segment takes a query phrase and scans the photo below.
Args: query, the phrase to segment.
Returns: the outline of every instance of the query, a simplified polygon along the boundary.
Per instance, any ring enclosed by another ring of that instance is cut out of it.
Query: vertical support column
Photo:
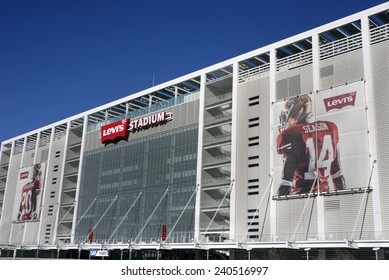
[[[48,184],[48,180],[49,174],[50,172],[47,171],[52,170],[52,165],[51,161],[53,150],[53,145],[55,134],[55,127],[52,127],[51,130],[49,146],[48,158],[48,162],[47,162],[45,178],[44,181],[47,188]],[[54,227],[54,232],[51,237],[53,236],[55,237],[55,229]],[[54,243],[55,239],[55,238],[52,238],[52,243]],[[58,195],[60,195],[59,193]],[[43,207],[42,209],[44,209]]]
[[[71,243],[75,243],[74,236],[75,238],[75,230],[76,230],[75,226],[77,222],[78,203],[80,190],[80,184],[81,184],[80,180],[82,172],[82,168],[85,148],[86,136],[87,129],[89,116],[87,114],[84,118],[83,130],[82,135],[79,165],[78,174],[78,178],[76,186],[76,190],[74,206],[74,211],[72,224],[71,239]]]
[[[199,110],[198,115],[199,113],[198,128],[198,139],[197,162],[196,186],[200,186],[196,195],[195,210],[195,217],[194,238],[194,242],[198,242],[200,238],[200,224],[201,202],[201,192],[202,184],[201,186],[202,176],[202,160],[203,142],[204,120],[205,92],[206,74],[202,73],[200,79],[200,85],[199,106]]]
[[[175,96],[174,101],[174,105],[177,105],[178,89],[178,87],[176,86],[174,86],[174,98]]]
[[[238,62],[234,62],[233,67],[232,92],[232,116],[231,139],[231,180],[237,181],[236,175],[238,175],[236,171],[237,169],[237,140],[238,110],[238,84],[239,66]],[[232,184],[230,196],[230,239],[234,240],[238,238],[237,233],[238,228],[237,227],[236,222],[239,217],[236,216],[236,211],[237,203],[236,192],[238,188],[237,184]]]
[[[271,49],[269,54],[270,58],[269,73],[270,84],[269,89],[270,99],[269,97],[270,102],[274,102],[276,99],[276,49]],[[271,200],[270,205],[270,230],[271,240],[276,241],[277,227],[276,213],[277,207],[276,201]],[[275,125],[273,121],[274,110],[272,104],[269,104],[270,108],[270,139],[271,146],[270,153],[270,158],[271,176],[273,176],[274,171],[273,169],[274,163],[273,159],[275,151],[274,150],[273,144],[275,140],[273,136],[274,134],[272,129]],[[274,185],[270,189],[271,193],[273,193]]]
[[[41,193],[42,197],[40,209],[41,209],[40,213],[38,229],[36,237],[36,242],[39,246],[39,241],[40,237],[43,217],[43,212],[45,201],[45,193],[44,188],[42,193],[41,191]],[[41,132],[38,132],[37,136],[37,140],[35,150],[34,160],[33,162],[34,164],[37,163],[37,155],[39,147],[39,144],[41,136]],[[46,180],[44,180],[43,182],[42,188],[46,187],[45,186]],[[46,175],[49,172],[45,172],[45,177]],[[48,167],[46,165],[46,171]]]
[[[152,96],[153,95],[149,94],[149,106],[148,104],[149,108],[148,106],[148,112],[151,113],[152,98]]]
[[[63,186],[63,181],[66,162],[67,150],[68,144],[69,134],[71,123],[67,121],[66,132],[65,141],[63,151],[63,156],[61,172],[61,177],[59,181],[58,195],[57,202],[57,212],[55,216],[55,222],[53,236],[56,242],[57,238],[57,234],[59,223],[59,216],[61,208],[61,202]],[[54,128],[54,135],[55,133],[55,126]]]
[[[12,217],[14,209],[11,209],[10,218],[11,221],[10,226],[10,234],[8,238],[8,244],[10,244],[12,243],[12,239],[14,223],[12,223]],[[15,149],[15,141],[13,141],[12,144],[10,157],[10,161],[9,166],[11,167],[13,164],[14,157],[13,157]],[[10,168],[9,168],[7,176],[6,189],[7,191],[8,182],[9,181],[8,178],[10,170]],[[7,192],[6,190],[4,200],[5,202],[8,197]],[[4,211],[2,214],[2,218],[3,220]],[[14,207],[16,207],[15,205]]]
[[[1,207],[0,208],[0,230],[1,232],[1,227],[3,218],[3,214],[2,207],[3,209],[4,203],[4,196],[3,199],[3,206]],[[2,143],[0,147],[0,163],[1,165],[1,160],[3,155],[3,151],[4,143]],[[0,259],[1,257],[1,248],[0,250]],[[8,178],[8,173],[7,176]]]
[[[320,51],[319,38],[319,34],[314,34],[312,37],[312,56],[313,64],[312,62],[313,79],[313,89],[312,89],[314,93],[320,89]],[[317,231],[319,240],[325,240],[325,219],[324,196],[316,196],[317,202],[316,208],[317,210]],[[314,103],[314,110],[316,110],[316,107]]]
[[[367,122],[369,134],[368,135],[370,158],[370,167],[377,159],[377,155],[376,136],[377,130],[374,111],[374,98],[372,81],[371,58],[370,26],[368,15],[361,18],[362,34],[362,42],[363,60],[365,84],[365,94],[367,109]],[[381,193],[378,172],[376,171],[372,174],[371,183],[371,187],[375,190],[372,192],[373,212],[375,239],[382,239],[383,230],[382,217],[381,197]],[[377,161],[377,165],[381,164]]]
[[[27,144],[26,146],[27,141],[27,137],[25,137],[23,141],[23,146],[21,160],[19,168],[22,168],[24,164],[24,160],[26,148]],[[30,223],[28,222],[24,222],[23,233],[21,243],[24,244],[26,235],[27,225]]]

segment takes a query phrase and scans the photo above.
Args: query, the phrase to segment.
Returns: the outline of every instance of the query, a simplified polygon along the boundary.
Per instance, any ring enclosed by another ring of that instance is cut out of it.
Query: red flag
[[[88,235],[88,239],[89,243],[92,243],[93,241],[93,232],[92,227],[90,230],[89,228]]]
[[[165,241],[166,239],[167,230],[167,226],[165,225],[163,225],[162,228],[162,241]]]

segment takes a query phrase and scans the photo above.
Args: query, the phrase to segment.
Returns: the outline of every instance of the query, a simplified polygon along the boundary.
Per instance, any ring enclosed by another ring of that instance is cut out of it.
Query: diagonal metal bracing
[[[169,240],[169,238],[173,232],[178,223],[186,210],[190,203],[193,198],[198,191],[199,187],[198,185],[192,194],[184,208],[177,219],[175,223],[169,232],[168,237],[167,235],[166,240]]]
[[[101,216],[100,218],[92,228],[91,231],[94,232],[94,231],[105,216],[109,210],[116,201],[118,197],[118,196],[117,194],[113,200],[112,200],[110,204]],[[88,235],[86,237],[85,242],[87,241],[89,234],[88,232]]]
[[[137,201],[138,201],[142,194],[142,192],[140,192],[132,204],[118,224],[108,239],[108,244],[109,242],[115,234],[128,215],[131,211],[135,205]]]
[[[308,198],[305,203],[304,206],[303,211],[302,209],[301,214],[295,228],[295,230],[292,236],[291,240],[294,240],[298,229],[299,229],[300,225],[301,222],[306,209],[308,205],[309,200],[310,202],[309,198],[311,198],[311,196],[315,197],[315,193],[313,191],[315,184],[318,183],[318,175],[316,174],[311,188],[307,198]],[[313,211],[313,209],[310,210]]]
[[[58,223],[58,224],[62,223],[73,208],[74,208],[75,204],[73,204],[69,209]]]
[[[364,214],[364,216],[365,216],[367,208],[368,198],[369,193],[368,190],[370,190],[370,185],[376,161],[373,161],[369,178],[368,179],[367,185],[364,192],[363,198],[361,202],[357,217],[356,218],[352,234],[350,238],[352,241],[354,238],[354,234],[356,230],[357,225],[361,214],[364,203],[365,203]],[[364,224],[364,217],[361,225],[361,228],[359,238],[361,238],[362,233]]]
[[[80,218],[76,223],[74,227],[76,228],[76,227],[85,216],[86,214],[94,204],[97,200],[96,196],[93,201],[84,212]]]
[[[151,214],[150,215],[140,231],[134,240],[135,243],[137,240],[143,232],[146,227],[156,211],[163,200],[164,198],[167,194],[169,190],[169,188],[167,188],[164,193],[160,199],[158,203]]]
[[[224,202],[228,195],[231,191],[233,187],[234,181],[235,180],[231,180],[231,182],[230,186],[228,190],[225,194],[223,198],[219,204],[218,207],[215,212],[204,233],[207,233],[215,218]]]

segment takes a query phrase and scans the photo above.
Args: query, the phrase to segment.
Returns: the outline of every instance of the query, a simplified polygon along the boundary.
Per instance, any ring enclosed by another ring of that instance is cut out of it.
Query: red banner
[[[93,241],[93,230],[91,229],[89,229],[88,234],[88,239],[89,243],[92,243]]]
[[[111,123],[101,127],[101,132],[100,130],[101,137],[101,141],[103,144],[108,141],[114,141],[120,138],[123,139],[127,139],[128,135],[128,131],[129,119],[126,119]]]
[[[168,226],[164,225],[162,227],[162,241],[166,241],[167,233],[167,227]]]

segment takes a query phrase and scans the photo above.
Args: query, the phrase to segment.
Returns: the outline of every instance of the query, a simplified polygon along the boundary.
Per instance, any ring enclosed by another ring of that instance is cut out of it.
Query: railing
[[[207,74],[207,79],[206,84],[210,84],[216,82],[226,79],[230,78],[234,75],[230,74],[228,74],[218,77],[214,77],[213,75],[210,79],[208,76]]]
[[[76,191],[77,184],[75,183],[71,184],[64,184],[63,186],[63,190],[64,192],[69,191]]]
[[[388,238],[385,239],[389,234],[388,232],[367,232],[367,237],[360,240],[356,239],[348,239],[351,233],[337,233],[332,235],[337,237],[333,239],[320,238],[310,238],[307,240],[289,240],[290,235],[270,234],[250,233],[246,236],[236,235],[234,240],[228,239],[229,233],[229,224],[227,220],[223,222],[214,222],[207,233],[203,232],[198,241],[201,244],[197,244],[193,232],[184,232],[173,235],[163,243],[160,236],[156,236],[151,238],[140,238],[136,240],[136,244],[130,237],[118,237],[109,241],[105,239],[98,238],[94,239],[92,244],[85,240],[85,237],[79,237],[75,239],[74,243],[70,243],[70,239],[71,235],[70,231],[60,230],[57,235],[57,241],[45,242],[39,242],[28,240],[21,242],[11,242],[7,244],[0,244],[1,249],[6,250],[32,250],[55,249],[59,250],[82,249],[87,250],[97,245],[106,246],[111,249],[121,249],[125,248],[129,249],[133,246],[138,246],[137,249],[160,249],[162,244],[169,245],[178,250],[191,248],[202,249],[195,245],[205,245],[213,243],[224,243],[223,248],[237,249],[236,242],[249,248],[253,244],[262,244],[263,248],[274,248],[275,244],[285,243],[283,248],[302,248],[299,246],[307,246],[307,244],[316,244],[320,247],[327,247],[340,246],[341,241],[344,247],[360,246],[362,244],[361,248],[377,247],[377,244],[381,243],[383,247],[387,247]],[[200,226],[200,230],[205,230],[206,222],[201,222]],[[212,234],[212,230],[219,233],[213,236],[206,236],[206,234]],[[249,235],[253,236],[258,234],[258,238],[249,238]],[[7,258],[3,254],[2,259]],[[174,244],[179,244],[175,248]],[[300,235],[305,236],[305,234]]]
[[[66,175],[78,173],[79,169],[79,168],[74,167],[70,167],[69,165],[65,167],[67,167],[65,170],[64,174],[66,177]]]
[[[320,46],[320,59],[322,60],[331,57],[363,47],[362,46],[362,35],[360,34],[355,34],[355,35],[347,37],[343,39],[338,40],[331,43],[324,44]]]
[[[26,146],[25,151],[27,151],[35,149],[36,145],[36,140],[29,142],[27,142]]]
[[[220,222],[218,221],[213,221],[209,226],[209,222],[200,222],[200,230],[204,231],[205,230],[206,230],[208,226],[208,233],[214,231],[224,231],[222,230],[228,231],[229,229],[229,223],[228,223],[225,221]]]
[[[42,147],[48,144],[49,142],[50,144],[50,136],[42,136],[39,140],[39,147]]]
[[[225,142],[231,140],[231,133],[224,133],[224,134],[213,137],[204,137],[203,141],[203,145],[209,145],[218,143],[223,142]]]
[[[388,24],[381,26],[371,29],[370,34],[371,44],[377,43],[389,39],[389,24]]]
[[[270,64],[265,64],[247,70],[239,73],[238,82],[241,83],[248,81],[254,78],[258,78],[269,72],[270,68]]]
[[[221,200],[222,199],[215,200],[217,199],[201,199],[201,209],[205,210],[214,209],[218,208],[220,204]],[[221,206],[219,207],[224,208],[229,208],[230,206],[230,202],[226,200],[225,200]]]
[[[213,117],[209,117],[204,120],[204,125],[208,125],[222,122],[227,121],[232,119],[232,114],[223,114],[225,115],[220,115]]]
[[[278,71],[282,69],[280,68],[284,68],[288,69],[312,63],[312,50],[306,50],[308,51],[298,53],[278,60],[276,64],[276,70]]]
[[[388,240],[389,233],[380,232],[366,231],[362,232],[361,238],[359,238],[360,232],[354,232],[354,234],[351,232],[327,232],[323,234],[315,233],[307,234],[302,232],[298,232],[295,234],[290,233],[271,234],[264,234],[260,237],[260,228],[258,232],[249,232],[245,237],[244,235],[242,241],[249,242],[302,242],[306,241],[310,242],[331,241],[338,241],[342,240],[346,241],[367,240]],[[258,238],[249,238],[250,235],[259,235]],[[236,240],[240,240],[238,236]]]
[[[205,187],[217,185],[229,185],[230,183],[230,177],[228,176],[223,176],[225,177],[211,178],[207,179],[203,179],[202,183],[202,187]]]
[[[230,154],[227,154],[223,155],[215,157],[204,158],[203,161],[203,166],[213,165],[226,162],[230,162],[231,160],[231,156]]]
[[[68,147],[71,148],[81,147],[82,141],[81,137],[79,138],[77,138],[69,139],[68,143]]]
[[[194,100],[199,99],[200,93],[201,92],[197,91],[183,96],[178,96],[171,99],[165,100],[152,105],[129,112],[126,114],[122,114],[118,116],[109,118],[98,123],[88,125],[88,131],[94,131],[107,124],[127,118],[131,119],[140,117],[158,111],[162,110],[181,104],[189,102]]]
[[[206,98],[204,102],[205,102],[205,106],[213,105],[218,104],[223,102],[232,100],[232,92],[228,92],[228,93],[223,94],[211,97]]]
[[[93,239],[93,244],[115,245],[126,244],[161,244],[161,236],[157,236],[152,238],[138,238],[135,243],[134,238],[124,237],[117,237],[110,240],[98,238],[99,239]],[[194,240],[194,232],[180,232],[176,233],[173,233],[170,237],[166,242],[173,243],[192,243]],[[85,237],[80,237],[75,240],[75,244],[85,244]]]
[[[15,145],[14,151],[14,155],[19,154],[23,152],[23,149],[24,145],[22,144],[18,144],[20,145]]]
[[[66,156],[66,162],[69,163],[79,161],[80,157],[80,154],[75,152],[71,152],[69,151]]]
[[[66,131],[57,131],[54,136],[54,141],[57,141],[63,139],[66,135]]]

